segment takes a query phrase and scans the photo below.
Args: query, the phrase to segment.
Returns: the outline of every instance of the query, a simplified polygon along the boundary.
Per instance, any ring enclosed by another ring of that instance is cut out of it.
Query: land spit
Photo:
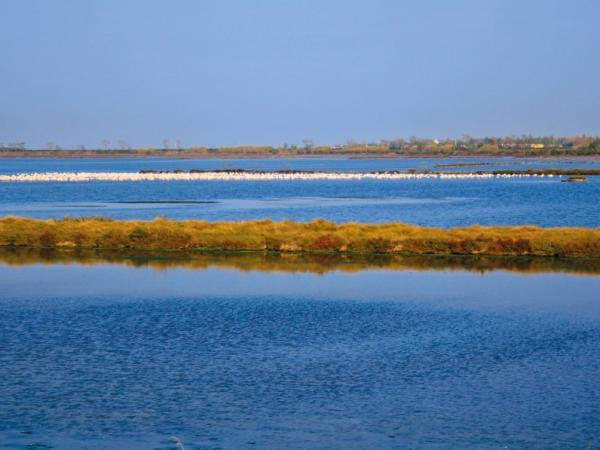
[[[404,171],[352,172],[282,170],[278,171],[234,170],[192,170],[188,171],[178,170],[169,171],[143,170],[139,172],[55,172],[10,174],[0,175],[0,182],[74,182],[107,181],[113,182],[128,181],[277,181],[352,180],[416,180],[427,179],[460,180],[470,179],[474,180],[498,178],[549,177],[574,174],[579,175],[579,171],[537,171],[456,172]]]
[[[307,223],[262,221],[233,222],[177,221],[161,218],[150,221],[120,221],[103,218],[69,218],[58,220],[42,220],[13,217],[0,218],[0,246],[10,247],[137,250],[172,250],[221,252],[248,251],[291,253],[437,255],[536,256],[575,258],[600,258],[600,228],[544,228],[533,226],[487,227],[476,226],[448,229],[422,227],[398,223],[372,224],[349,223],[340,225],[322,220]]]

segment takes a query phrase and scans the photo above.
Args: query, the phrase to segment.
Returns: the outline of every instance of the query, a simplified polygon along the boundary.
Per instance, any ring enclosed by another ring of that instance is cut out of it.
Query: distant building
[[[531,144],[531,149],[544,149],[546,145],[542,144],[536,143],[538,144]]]

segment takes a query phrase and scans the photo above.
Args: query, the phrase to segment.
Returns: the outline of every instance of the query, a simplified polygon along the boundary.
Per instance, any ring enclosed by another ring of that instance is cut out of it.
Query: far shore
[[[234,159],[350,159],[380,159],[384,160],[405,159],[438,159],[461,158],[503,158],[507,157],[524,158],[547,158],[551,159],[570,158],[595,158],[600,157],[600,151],[588,152],[560,149],[530,150],[503,150],[491,152],[467,151],[437,151],[414,152],[386,151],[339,151],[309,152],[302,150],[293,151],[282,149],[274,149],[267,151],[244,151],[211,149],[203,150],[186,149],[182,150],[158,149],[147,150],[143,149],[119,150],[110,149],[106,150],[92,149],[88,150],[0,150],[0,158],[11,159],[17,158],[44,159],[113,159],[117,158],[144,159],[156,158],[161,159],[221,159],[225,160]]]

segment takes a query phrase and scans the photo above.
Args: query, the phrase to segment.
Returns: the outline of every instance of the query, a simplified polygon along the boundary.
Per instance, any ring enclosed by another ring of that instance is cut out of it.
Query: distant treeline
[[[226,252],[247,251],[321,254],[469,255],[490,256],[535,256],[577,258],[600,258],[600,229],[570,228],[542,228],[534,226],[490,227],[477,226],[449,229],[428,228],[397,223],[381,224],[337,224],[322,220],[307,223],[262,221],[234,222],[176,221],[161,218],[150,221],[119,221],[103,218],[69,218],[58,220],[41,220],[13,217],[0,218],[0,246],[9,247],[136,250],[163,250]]]
[[[305,140],[303,145],[261,146],[205,147],[201,146],[170,148],[132,148],[122,143],[119,148],[85,149],[83,145],[72,149],[65,149],[53,144],[46,149],[38,149],[28,150],[23,142],[10,144],[0,144],[0,157],[45,157],[62,158],[85,157],[165,157],[188,158],[211,158],[303,157],[334,156],[361,157],[437,156],[575,156],[600,155],[600,137],[584,136],[562,137],[545,136],[537,137],[527,135],[521,136],[475,138],[468,136],[458,139],[424,139],[413,137],[408,140],[400,139],[358,143],[353,141],[340,145],[314,145],[311,140]]]

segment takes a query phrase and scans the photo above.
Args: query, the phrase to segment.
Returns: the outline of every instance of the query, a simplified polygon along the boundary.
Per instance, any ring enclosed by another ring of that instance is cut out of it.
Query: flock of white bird
[[[162,172],[146,173],[124,172],[61,172],[27,173],[0,175],[0,182],[79,182],[102,181],[116,182],[131,181],[268,181],[314,180],[406,180],[435,179],[454,180],[473,179],[541,177],[550,177],[554,175],[530,174],[504,174],[482,173],[417,173],[395,172],[267,172],[233,171],[229,172],[221,171],[208,171],[204,172]]]

